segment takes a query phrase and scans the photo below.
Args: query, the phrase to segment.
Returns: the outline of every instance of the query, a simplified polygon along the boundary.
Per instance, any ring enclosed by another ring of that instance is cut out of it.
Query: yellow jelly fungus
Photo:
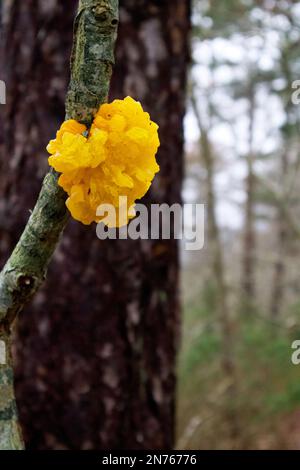
[[[96,214],[98,207],[103,204],[113,205],[117,214],[116,226],[123,225],[118,216],[120,196],[126,196],[128,211],[125,218],[125,224],[133,216],[132,205],[147,192],[155,175],[160,170],[155,158],[160,143],[158,135],[158,126],[150,120],[149,114],[143,111],[141,104],[130,97],[123,100],[116,100],[109,104],[103,104],[100,108],[95,117],[89,133],[86,127],[74,120],[65,121],[56,135],[56,139],[50,141],[47,149],[50,154],[49,163],[57,172],[61,173],[58,183],[69,195],[66,204],[73,218],[87,225],[102,220]]]

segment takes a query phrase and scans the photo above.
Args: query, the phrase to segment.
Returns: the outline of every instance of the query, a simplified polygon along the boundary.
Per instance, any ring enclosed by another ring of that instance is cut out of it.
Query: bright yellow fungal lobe
[[[155,175],[160,170],[155,158],[160,143],[158,135],[158,126],[150,120],[149,114],[143,111],[142,105],[129,96],[123,100],[116,100],[109,104],[102,105],[96,115],[88,136],[86,136],[86,127],[73,120],[64,121],[54,140],[50,141],[47,149],[50,154],[49,163],[53,168],[61,174],[58,183],[69,194],[66,204],[73,218],[87,225],[100,220],[96,215],[97,208],[102,204],[112,204],[116,209],[117,215],[116,226],[126,224],[130,218],[134,216],[131,206],[147,192]],[[127,196],[128,213],[124,221],[119,219],[119,196]]]

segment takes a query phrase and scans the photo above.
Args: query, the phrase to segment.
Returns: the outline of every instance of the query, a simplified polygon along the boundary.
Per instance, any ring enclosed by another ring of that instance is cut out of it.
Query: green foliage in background
[[[241,419],[244,436],[240,436],[244,448],[246,443],[247,448],[255,447],[262,436],[274,433],[279,419],[284,419],[287,413],[300,407],[300,366],[293,365],[291,361],[292,350],[291,345],[294,340],[300,337],[300,324],[290,329],[283,322],[272,323],[264,312],[258,312],[251,317],[240,315],[235,321],[234,349],[238,372],[239,392],[235,407]],[[220,434],[216,442],[212,428],[225,426],[222,410],[222,384],[226,381],[220,366],[222,357],[221,336],[218,324],[214,319],[215,312],[207,307],[214,304],[212,284],[199,297],[199,303],[193,302],[186,306],[182,350],[178,366],[179,376],[179,422],[181,426],[178,430],[178,437],[182,436],[195,416],[209,416],[190,438],[188,444],[188,448],[221,448],[226,445],[226,434]],[[290,308],[299,315],[299,305]]]

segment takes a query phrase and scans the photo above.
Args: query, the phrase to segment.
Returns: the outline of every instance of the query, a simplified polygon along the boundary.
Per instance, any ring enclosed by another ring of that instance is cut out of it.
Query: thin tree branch
[[[23,442],[19,429],[13,387],[13,373],[10,346],[10,330],[16,316],[33,296],[45,279],[48,265],[69,217],[65,204],[66,194],[57,184],[58,174],[51,170],[45,177],[37,203],[21,237],[0,275],[0,450],[9,449],[23,449]],[[66,119],[72,118],[89,126],[97,109],[107,98],[114,59],[114,46],[117,32],[118,16],[118,0],[80,0],[78,11],[75,21],[70,84],[66,102]]]

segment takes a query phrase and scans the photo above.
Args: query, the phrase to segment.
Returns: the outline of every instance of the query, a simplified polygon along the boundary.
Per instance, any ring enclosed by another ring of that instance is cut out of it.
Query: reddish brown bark
[[[94,226],[86,227],[71,221],[52,263],[46,284],[20,318],[17,342],[17,395],[26,442],[29,448],[167,448],[173,446],[174,426],[175,362],[179,323],[178,286],[178,251],[176,241],[98,241]],[[4,109],[4,143],[1,150],[0,195],[0,238],[1,264],[5,260],[21,231],[37,195],[42,177],[47,167],[45,145],[63,118],[65,91],[68,79],[68,61],[71,38],[71,23],[77,1],[43,1],[31,0],[25,3],[13,0],[4,40],[11,45],[2,50],[8,88],[8,104]],[[117,60],[111,93],[111,97],[123,97],[128,94],[140,100],[160,126],[161,148],[158,156],[161,169],[146,202],[180,202],[183,144],[182,121],[184,112],[186,72],[188,56],[189,2],[180,0],[160,2],[156,1],[122,0]]]

